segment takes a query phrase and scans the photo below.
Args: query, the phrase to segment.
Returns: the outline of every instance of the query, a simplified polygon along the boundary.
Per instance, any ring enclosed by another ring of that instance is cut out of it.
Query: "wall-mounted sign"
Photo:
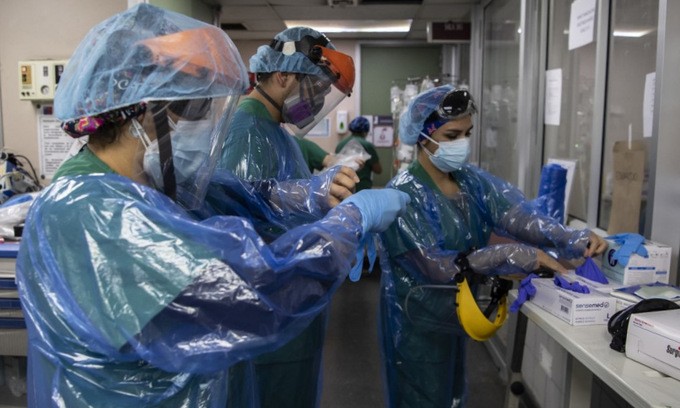
[[[427,29],[427,34],[428,42],[435,43],[446,43],[469,42],[471,37],[471,24],[468,22],[453,22],[450,21],[446,22],[428,22]]]

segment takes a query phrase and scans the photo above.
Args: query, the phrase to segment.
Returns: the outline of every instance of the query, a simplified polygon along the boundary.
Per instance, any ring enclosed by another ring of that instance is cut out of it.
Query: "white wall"
[[[55,1],[33,0],[1,0],[0,5],[0,92],[4,147],[11,151],[28,157],[40,175],[36,108],[32,102],[19,100],[18,61],[36,59],[68,59],[90,28],[101,21],[127,8],[127,0],[63,0]]]

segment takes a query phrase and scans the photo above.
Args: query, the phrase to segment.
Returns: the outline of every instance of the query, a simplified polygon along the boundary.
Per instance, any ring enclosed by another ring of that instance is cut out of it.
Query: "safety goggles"
[[[453,120],[476,113],[477,109],[471,94],[466,90],[455,90],[445,95],[445,96],[435,112],[440,118],[448,120]]]

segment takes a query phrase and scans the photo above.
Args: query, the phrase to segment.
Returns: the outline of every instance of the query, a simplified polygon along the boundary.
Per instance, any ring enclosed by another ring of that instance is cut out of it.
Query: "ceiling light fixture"
[[[614,29],[613,36],[618,37],[640,38],[652,32],[654,30],[650,29],[645,29],[647,30],[615,30]]]
[[[287,28],[299,26],[305,26],[310,27],[322,33],[388,33],[409,32],[412,23],[412,19],[407,19],[403,20],[290,20],[284,21]]]

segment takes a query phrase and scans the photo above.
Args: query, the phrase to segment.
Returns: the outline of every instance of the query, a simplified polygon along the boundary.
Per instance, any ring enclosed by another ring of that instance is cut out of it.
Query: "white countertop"
[[[522,307],[521,311],[586,367],[633,406],[658,408],[663,407],[680,407],[680,381],[664,375],[653,369],[628,358],[622,353],[612,350],[609,346],[612,337],[607,331],[606,325],[579,326],[572,326],[552,315],[530,302],[525,302]],[[517,290],[512,290],[509,297],[510,301],[514,300],[517,294]]]

